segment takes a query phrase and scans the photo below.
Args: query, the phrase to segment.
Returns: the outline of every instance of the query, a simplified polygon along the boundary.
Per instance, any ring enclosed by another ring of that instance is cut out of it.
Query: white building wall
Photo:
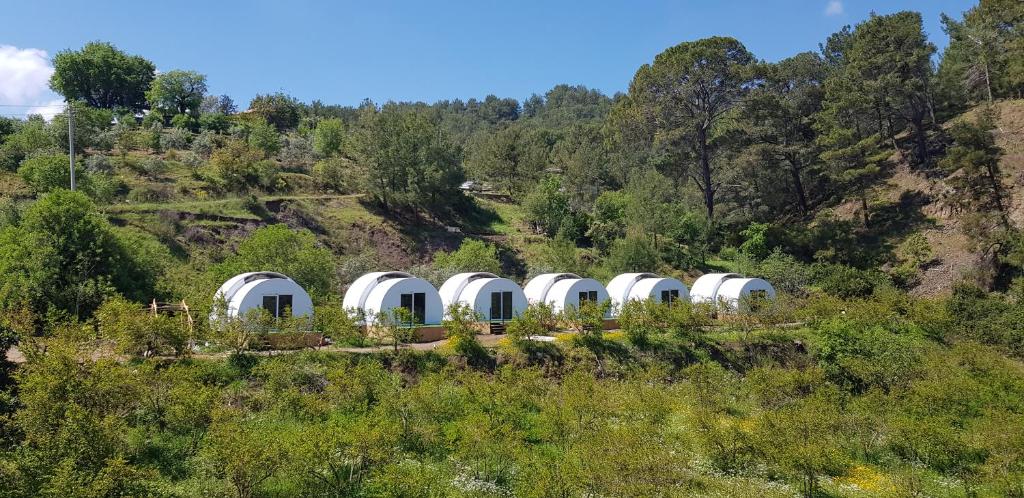
[[[369,292],[362,308],[368,322],[373,322],[373,317],[382,312],[388,312],[395,308],[401,307],[401,294],[423,293],[425,297],[425,304],[423,325],[438,325],[442,322],[443,307],[438,291],[427,281],[413,277],[407,278],[394,278],[386,279],[376,284]]]
[[[528,305],[525,293],[515,282],[504,278],[475,279],[467,285],[461,293],[459,301],[470,305],[483,321],[490,321],[491,302],[491,293],[496,292],[512,292],[512,317],[520,316]]]
[[[753,291],[765,291],[767,299],[775,299],[776,293],[772,285],[763,279],[755,278],[739,278],[724,281],[718,289],[716,301],[718,305],[726,309],[734,310],[745,311],[744,300],[748,298]]]
[[[597,302],[603,302],[609,300],[608,292],[603,285],[594,279],[586,278],[580,278],[576,279],[567,279],[559,280],[553,283],[544,298],[544,302],[550,304],[555,312],[561,312],[570,307],[580,308],[579,292],[597,292]]]
[[[694,283],[689,292],[692,303],[708,303],[713,304],[717,302],[717,294],[720,286],[724,282],[731,279],[742,278],[739,274],[731,273],[709,273],[698,278]]]

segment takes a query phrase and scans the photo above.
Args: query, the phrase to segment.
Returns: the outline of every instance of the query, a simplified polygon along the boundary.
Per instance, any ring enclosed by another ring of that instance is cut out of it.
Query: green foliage
[[[458,150],[425,114],[416,110],[405,109],[395,104],[387,104],[378,110],[373,104],[361,107],[359,119],[353,133],[353,154],[363,168],[363,188],[369,193],[387,210],[396,206],[420,208],[437,211],[459,206],[463,195],[458,188],[464,177],[458,161]]]
[[[139,357],[150,357],[157,354],[182,354],[189,339],[187,330],[180,320],[164,315],[152,315],[144,306],[118,297],[114,297],[104,302],[96,311],[97,327],[102,338],[112,340],[116,345],[119,352]]]
[[[861,270],[844,265],[834,264],[816,264],[811,267],[812,278],[821,289],[827,293],[842,298],[864,297],[871,294],[877,287],[886,282],[885,275],[877,270]]]
[[[1000,159],[1003,154],[1002,149],[996,145],[993,133],[995,126],[995,116],[992,108],[982,108],[975,123],[963,121],[955,123],[949,131],[955,143],[938,165],[951,174],[949,183],[953,190],[950,201],[967,212],[967,232],[974,238],[984,244],[1000,239],[1011,228],[1007,208],[1007,196],[1004,185],[1004,175],[1000,166]]]
[[[51,135],[47,131],[45,122],[38,115],[18,124],[14,132],[6,136],[0,144],[0,169],[11,171],[15,170],[22,161],[31,154],[39,153],[45,149],[56,145]]]
[[[319,302],[337,293],[334,283],[334,260],[331,252],[320,244],[309,230],[295,230],[282,223],[261,228],[253,232],[239,244],[236,253],[211,268],[212,281],[222,282],[235,275],[246,272],[259,271],[270,271],[283,273],[293,279],[308,292],[315,302]]]
[[[740,251],[749,256],[758,260],[766,258],[772,249],[769,245],[767,233],[770,229],[770,225],[766,223],[752,223],[747,228],[740,232],[740,235],[744,237],[744,241],[740,246]]]
[[[560,180],[556,177],[550,177],[540,181],[534,189],[524,198],[523,205],[527,221],[531,223],[541,232],[552,238],[561,232],[568,240],[575,240],[583,234],[578,232],[578,219],[580,215],[570,210],[568,198],[562,190]]]
[[[258,95],[252,99],[248,111],[260,121],[268,123],[281,132],[290,129],[294,129],[299,123],[301,105],[296,99],[283,93],[274,93],[276,94]]]
[[[267,122],[257,122],[251,126],[249,130],[248,141],[249,145],[258,150],[262,151],[264,158],[275,155],[280,150],[282,145],[280,136],[275,128]]]
[[[123,239],[96,210],[95,206],[81,193],[58,190],[39,200],[26,210],[18,226],[7,226],[0,231],[0,269],[6,277],[0,289],[0,306],[5,307],[26,301],[39,316],[51,314],[82,318],[89,316],[109,294],[119,292],[132,299],[147,301],[155,296],[154,286],[156,267],[154,253],[167,255],[167,249],[157,243],[150,243],[143,247],[133,244],[140,239]]]
[[[352,162],[340,157],[330,157],[316,162],[313,166],[312,171],[312,176],[321,188],[339,193],[347,193],[353,190],[355,186],[350,177],[355,168]]]
[[[629,236],[612,242],[608,257],[605,262],[608,268],[614,273],[637,272],[650,272],[659,267],[659,256],[653,245],[648,238],[635,236]]]
[[[37,194],[46,193],[58,189],[70,189],[70,169],[67,156],[57,155],[43,155],[24,160],[18,170],[18,174],[32,189]],[[83,170],[76,160],[75,166],[77,183],[84,185],[88,183]]]
[[[514,198],[520,198],[537,179],[547,166],[554,138],[549,131],[517,125],[511,125],[486,136],[469,154],[467,160],[467,169],[475,179],[489,182],[498,190]]]
[[[240,192],[244,192],[253,187],[271,188],[275,183],[277,176],[277,166],[271,161],[263,159],[263,152],[259,150],[248,146],[245,142],[237,141],[230,141],[223,147],[213,152],[209,162],[225,190]]]
[[[476,325],[484,318],[478,315],[472,306],[461,302],[456,302],[449,306],[445,312],[445,319],[441,322],[449,341],[449,345],[455,353],[467,359],[470,364],[477,365],[483,365],[487,363],[489,358],[487,353],[480,344],[476,337],[480,332]]]
[[[437,251],[434,255],[433,266],[438,269],[446,270],[453,273],[464,272],[486,272],[496,274],[500,274],[502,270],[496,247],[492,244],[474,239],[465,239],[456,251],[450,252]]]
[[[150,88],[146,93],[146,98],[153,109],[166,115],[186,115],[198,117],[200,107],[207,89],[205,76],[194,71],[172,70],[157,75],[152,82]]]
[[[70,101],[83,100],[91,106],[109,109],[122,108],[140,110],[146,107],[145,94],[154,78],[155,68],[153,63],[139,56],[130,56],[109,43],[97,42],[89,42],[80,51],[66,50],[57,53],[54,59],[54,72],[50,80],[50,87]]]
[[[317,123],[317,127],[314,131],[314,149],[319,156],[328,157],[341,153],[344,144],[346,135],[344,123],[339,119],[327,119]]]
[[[725,138],[721,125],[723,118],[745,94],[753,77],[751,67],[755,59],[738,40],[726,37],[711,37],[674,46],[657,55],[653,63],[643,65],[632,79],[628,96],[620,101],[613,113],[613,119],[624,139],[634,143],[629,146],[646,148],[645,154],[662,157],[669,163],[675,178],[692,177],[701,191],[707,218],[713,220],[718,177],[713,168],[714,153]],[[699,170],[691,174],[684,166],[690,158],[696,161]]]

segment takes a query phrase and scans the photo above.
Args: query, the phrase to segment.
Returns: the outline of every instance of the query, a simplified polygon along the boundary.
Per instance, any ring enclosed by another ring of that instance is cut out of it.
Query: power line
[[[64,104],[39,104],[35,105],[25,104],[0,104],[0,107],[23,108],[36,108],[57,107],[62,108],[67,106]]]

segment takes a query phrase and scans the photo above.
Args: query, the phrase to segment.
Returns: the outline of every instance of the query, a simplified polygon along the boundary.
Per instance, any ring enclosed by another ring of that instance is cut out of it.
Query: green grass
[[[493,233],[501,235],[511,235],[520,231],[518,228],[524,225],[524,214],[521,206],[509,203],[504,203],[482,198],[476,198],[482,208],[493,210],[498,215],[496,219],[492,220],[487,228]]]

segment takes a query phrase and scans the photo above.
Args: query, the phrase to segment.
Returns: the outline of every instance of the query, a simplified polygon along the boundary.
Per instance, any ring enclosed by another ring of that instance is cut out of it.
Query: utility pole
[[[67,104],[68,125],[69,139],[69,156],[70,178],[70,188],[72,192],[76,189],[75,173],[74,130],[74,118],[72,102],[69,100]]]

